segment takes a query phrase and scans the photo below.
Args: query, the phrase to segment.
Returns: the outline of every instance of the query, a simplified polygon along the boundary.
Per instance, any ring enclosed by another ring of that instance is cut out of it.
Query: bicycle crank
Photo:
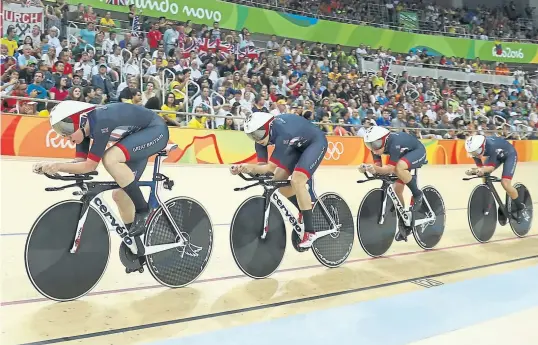
[[[122,242],[119,249],[119,255],[121,263],[123,264],[126,270],[126,273],[131,273],[137,271],[143,274],[144,270],[143,265],[145,264],[146,260],[144,256],[140,257],[132,253],[129,247],[123,242]]]

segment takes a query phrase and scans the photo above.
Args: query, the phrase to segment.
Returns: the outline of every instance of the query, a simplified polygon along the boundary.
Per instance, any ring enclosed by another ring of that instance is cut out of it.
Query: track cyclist
[[[126,103],[115,103],[103,106],[98,106],[80,101],[63,101],[54,107],[50,114],[50,123],[53,130],[76,145],[76,159],[72,162],[42,162],[34,165],[34,172],[39,173],[55,174],[61,172],[72,174],[83,174],[95,171],[101,159],[105,168],[119,185],[121,189],[113,190],[113,200],[117,203],[121,218],[132,236],[139,236],[145,232],[145,224],[149,215],[149,207],[137,183],[144,171],[149,157],[164,149],[168,143],[169,133],[168,128],[163,120],[153,111],[140,106]],[[117,142],[112,146],[107,149],[108,142]],[[90,139],[94,140],[90,148]]]
[[[255,148],[257,159],[258,165],[264,165],[268,164],[269,159],[268,158],[269,154],[268,153],[268,146],[261,145],[255,142]],[[314,178],[313,176],[307,182],[308,186],[308,190],[310,194],[312,204],[313,206],[316,200],[316,196],[314,190]],[[301,212],[298,218],[298,222],[301,223],[303,222],[303,218]],[[272,168],[276,168],[276,165],[271,165]],[[270,172],[274,173],[274,170]]]
[[[244,173],[255,174],[265,174],[274,171],[273,180],[286,180],[291,174],[291,185],[279,189],[280,193],[289,199],[299,210],[302,215],[305,228],[305,234],[298,246],[302,248],[310,248],[316,239],[316,233],[313,226],[312,213],[312,200],[306,187],[307,183],[322,161],[327,149],[327,140],[324,133],[314,125],[304,118],[293,114],[284,114],[276,117],[270,113],[256,112],[248,116],[245,122],[244,131],[247,136],[262,146],[275,145],[274,150],[268,163],[264,165],[243,163],[232,167],[232,174]]]
[[[367,148],[372,151],[374,165],[363,164],[359,166],[359,170],[362,174],[367,171],[373,174],[396,174],[398,178],[394,186],[394,190],[398,197],[401,203],[405,206],[403,195],[404,185],[408,186],[413,196],[413,202],[411,209],[413,212],[419,210],[423,200],[423,192],[418,188],[416,176],[411,175],[410,169],[419,168],[426,163],[426,150],[424,146],[416,137],[404,132],[394,133],[383,127],[374,126],[368,129],[364,137],[364,141]],[[381,154],[389,154],[388,164],[384,166],[381,165]],[[404,240],[404,237],[398,232],[396,239],[398,241]],[[409,228],[405,230],[410,233],[411,229]]]
[[[468,153],[473,159],[477,167],[466,171],[466,175],[476,175],[480,176],[491,173],[501,165],[503,165],[501,184],[504,189],[510,197],[517,208],[512,212],[518,221],[525,216],[525,205],[518,197],[518,190],[512,186],[512,180],[517,164],[518,159],[516,150],[505,138],[480,135],[472,135],[466,139],[465,148]],[[483,157],[487,157],[484,163],[482,160]]]

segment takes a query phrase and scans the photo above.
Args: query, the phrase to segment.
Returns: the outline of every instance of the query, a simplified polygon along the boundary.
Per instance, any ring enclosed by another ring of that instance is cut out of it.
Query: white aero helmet
[[[68,101],[62,101],[53,108],[50,113],[50,122],[51,126],[55,132],[62,136],[67,136],[72,134],[80,128],[81,124],[81,116],[95,109],[96,105],[84,102],[67,100]]]
[[[256,112],[247,116],[244,126],[244,131],[246,135],[250,138],[255,141],[259,141],[263,139],[269,135],[270,128],[271,124],[274,119],[274,115],[269,113],[263,112]]]
[[[376,150],[380,149],[385,146],[388,137],[390,133],[389,129],[379,126],[373,126],[368,128],[364,137],[364,142],[368,149],[372,150]]]
[[[469,137],[468,137],[465,142],[465,148],[468,153],[471,157],[475,157],[479,156],[483,154],[485,150],[486,137],[483,135],[473,135]]]

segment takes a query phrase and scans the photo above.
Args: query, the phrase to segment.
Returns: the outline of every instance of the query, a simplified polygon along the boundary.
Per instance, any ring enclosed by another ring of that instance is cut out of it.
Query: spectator
[[[34,80],[32,84],[28,85],[27,92],[30,98],[44,99],[48,99],[48,93],[46,89],[42,86],[43,78],[44,80],[44,75],[41,71],[37,71],[34,75]],[[38,102],[36,108],[38,112],[45,109],[45,102]]]
[[[7,48],[7,52],[8,56],[14,56],[15,52],[18,48],[18,44],[16,39],[15,41],[15,28],[13,27],[8,27],[6,34],[6,36],[1,38],[0,40],[0,44],[5,45]]]
[[[58,80],[56,84],[50,90],[50,98],[54,100],[61,101],[65,100],[69,95],[68,84],[68,78],[64,76],[63,76],[58,79]]]

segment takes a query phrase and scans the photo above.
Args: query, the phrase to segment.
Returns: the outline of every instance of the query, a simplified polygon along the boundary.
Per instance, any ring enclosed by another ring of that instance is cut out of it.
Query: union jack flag
[[[190,53],[193,51],[197,51],[198,46],[196,41],[192,39],[187,39],[182,42],[180,42],[180,47],[183,51],[182,56],[183,58],[187,58],[190,57]]]
[[[140,37],[142,33],[141,32],[141,27],[140,20],[138,15],[135,15],[133,19],[132,30],[132,35],[136,37]]]
[[[259,53],[257,49],[255,47],[249,46],[245,46],[247,47],[240,48],[237,53],[237,56],[240,60],[245,58],[254,59],[259,57]]]
[[[199,56],[200,58],[204,57],[210,51],[214,53],[217,49],[218,46],[220,42],[220,40],[211,40],[208,38],[203,38],[198,41]]]
[[[110,5],[122,6],[126,6],[127,5],[127,1],[125,0],[106,0],[106,3]]]
[[[219,58],[224,59],[228,57],[230,55],[234,53],[234,45],[230,43],[224,42],[223,42],[219,40],[218,49],[218,54]]]

